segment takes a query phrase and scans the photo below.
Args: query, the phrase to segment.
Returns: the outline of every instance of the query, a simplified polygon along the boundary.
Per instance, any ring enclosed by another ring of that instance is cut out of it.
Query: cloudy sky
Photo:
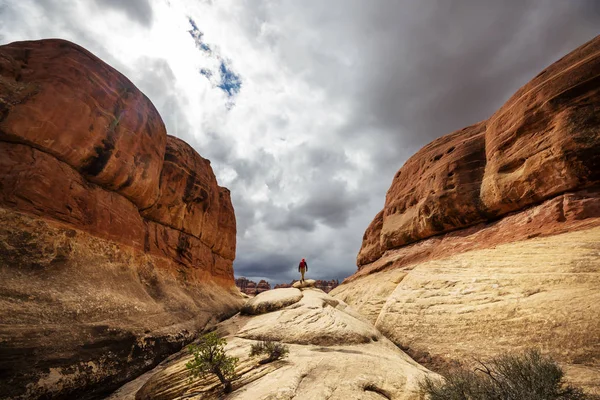
[[[187,141],[203,156],[210,159],[220,185],[231,188],[238,226],[237,258],[234,265],[236,276],[268,280],[272,283],[287,282],[297,276],[296,267],[300,257],[307,257],[310,277],[320,279],[344,278],[356,271],[355,260],[365,228],[380,209],[393,176],[411,154],[435,138],[490,116],[512,93],[553,61],[600,33],[600,5],[598,1],[558,0],[467,1],[439,0],[288,0],[0,0],[0,45],[14,41],[58,37],[77,42],[122,72],[152,100],[164,119],[169,133]]]

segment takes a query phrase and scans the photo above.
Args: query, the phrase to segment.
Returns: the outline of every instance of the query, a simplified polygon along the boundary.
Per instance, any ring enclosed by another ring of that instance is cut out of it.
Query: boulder
[[[299,301],[302,297],[300,290],[293,288],[288,288],[286,289],[276,289],[263,292],[248,300],[241,310],[241,314],[252,315],[256,315],[278,310]]]
[[[316,281],[312,279],[307,279],[303,281],[297,281],[292,284],[292,287],[295,288],[304,288],[315,287]]]
[[[275,312],[270,313],[266,316],[249,320],[244,327],[239,330],[236,335],[247,339],[281,341],[288,343],[323,345],[368,343],[379,340],[381,336],[377,330],[361,316],[348,307],[345,303],[331,297],[318,289],[306,288],[301,291],[293,289],[276,289],[258,296],[257,298],[266,294],[281,291],[294,291],[300,293],[300,298],[292,302],[290,297],[287,307],[272,308]],[[270,303],[278,306],[281,302],[274,301]]]
[[[162,120],[151,102],[128,79],[84,49],[72,43],[55,39],[0,45],[0,274],[3,282],[0,289],[0,370],[4,371],[0,386],[0,398],[96,398],[148,369],[192,340],[198,332],[237,312],[244,301],[234,286],[232,265],[235,254],[235,217],[228,190],[218,186],[209,163],[181,140],[167,135]]]

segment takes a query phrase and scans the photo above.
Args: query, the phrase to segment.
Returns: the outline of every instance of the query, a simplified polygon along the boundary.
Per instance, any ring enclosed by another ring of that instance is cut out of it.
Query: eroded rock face
[[[59,39],[0,45],[0,273],[2,277],[0,321],[0,368],[4,373],[0,386],[0,398],[96,397],[144,371],[194,338],[198,331],[239,310],[243,301],[234,286],[232,264],[235,257],[235,217],[228,190],[218,186],[209,163],[182,141],[166,134],[163,122],[150,101],[124,76],[79,46]]]
[[[505,214],[564,192],[576,190],[600,181],[600,75],[600,38],[597,37],[551,65],[518,91],[489,120],[485,135],[487,160],[481,192],[481,199],[487,208],[497,214]]]
[[[345,301],[364,315],[389,338],[418,360],[433,369],[453,363],[463,363],[521,349],[535,347],[552,356],[565,367],[568,379],[600,394],[600,369],[600,332],[596,319],[600,309],[597,291],[600,273],[600,121],[597,117],[600,110],[600,36],[548,67],[521,89],[489,119],[433,141],[410,158],[395,176],[386,198],[385,207],[367,229],[357,261],[359,270],[331,293],[334,297]]]
[[[485,163],[484,132],[486,124],[480,123],[436,140],[419,151],[415,156],[411,157],[396,175],[387,194],[380,236],[380,249],[394,248],[424,238],[477,223],[485,219],[485,211],[479,202],[479,189],[483,175]],[[378,233],[375,228],[372,233]]]
[[[318,289],[309,288],[301,289],[273,289],[254,298],[273,302],[272,312],[251,316],[238,315],[220,324],[216,331],[227,338],[226,354],[240,358],[237,371],[239,378],[233,381],[233,392],[227,396],[233,399],[271,399],[276,398],[327,399],[366,399],[373,398],[416,399],[420,397],[416,393],[418,381],[427,376],[437,376],[416,363],[384,337],[368,322],[343,302],[333,298]],[[171,360],[160,365],[144,380],[134,381],[114,395],[111,399],[134,399],[141,400],[182,399],[194,394],[199,395],[204,399],[218,399],[222,394],[221,387],[214,378],[200,379],[188,384],[189,374],[184,364],[191,359],[189,352],[183,351]],[[289,355],[285,359],[262,365],[257,362],[262,358],[249,356],[250,346],[260,340],[276,340],[289,346]],[[300,294],[300,300],[286,306],[280,306],[280,298],[289,296],[292,290],[294,294]]]
[[[487,120],[435,140],[411,157],[397,173],[387,194],[384,208],[367,229],[357,261],[359,267],[376,261],[388,250],[441,234],[499,218],[511,212],[517,211],[568,191],[575,191],[598,184],[600,180],[600,118],[600,79],[596,76],[600,66],[600,39],[596,38],[553,64],[517,92],[500,110]]]
[[[151,102],[124,76],[83,48],[61,40],[43,40],[41,41],[19,42],[2,46],[1,71],[2,104],[0,110],[0,140],[22,143],[47,153],[71,166],[89,181],[100,185],[129,199],[142,210],[155,203],[158,192],[158,179],[161,172],[165,152],[166,132],[161,118]]]
[[[271,289],[270,285],[267,281],[263,280],[260,280],[256,287],[257,293],[258,294],[262,293]]]

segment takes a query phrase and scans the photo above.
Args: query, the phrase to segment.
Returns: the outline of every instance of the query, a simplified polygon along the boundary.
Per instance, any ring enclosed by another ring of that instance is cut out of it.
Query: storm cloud
[[[365,228],[380,209],[393,176],[409,156],[435,138],[489,117],[509,96],[549,64],[600,33],[600,9],[596,1],[528,0],[504,2],[465,0],[383,1],[376,2],[343,0],[271,1],[97,0],[93,2],[46,0],[0,0],[0,37],[3,43],[57,36],[81,44],[129,77],[157,106],[170,133],[187,141],[203,156],[210,159],[219,183],[231,190],[238,226],[238,250],[234,265],[236,276],[269,280],[273,284],[294,279],[299,258],[307,257],[310,277],[321,279],[342,279],[356,271],[355,260]]]

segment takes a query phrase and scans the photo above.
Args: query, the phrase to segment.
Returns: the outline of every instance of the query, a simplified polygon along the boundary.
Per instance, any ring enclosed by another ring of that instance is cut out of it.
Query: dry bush
[[[267,353],[268,357],[264,359],[259,361],[259,364],[265,364],[286,357],[289,352],[289,347],[278,342],[270,341],[262,341],[251,345],[250,356],[251,357]]]
[[[421,393],[431,400],[579,400],[590,399],[581,390],[565,383],[563,379],[564,373],[558,364],[548,357],[543,357],[538,350],[530,350],[522,354],[513,355],[509,354],[494,358],[488,362],[479,362],[479,366],[473,370],[458,368],[447,374],[445,381],[438,381],[427,378],[420,383]]]

